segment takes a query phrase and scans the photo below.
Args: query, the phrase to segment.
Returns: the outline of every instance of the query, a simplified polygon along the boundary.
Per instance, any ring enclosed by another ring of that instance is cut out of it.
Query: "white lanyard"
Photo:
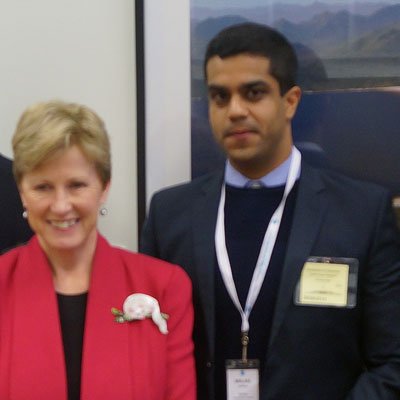
[[[224,213],[225,197],[225,183],[222,188],[216,225],[215,238],[216,253],[219,267],[225,286],[231,298],[241,315],[242,322],[241,327],[242,332],[249,332],[249,316],[258,296],[268,268],[273,250],[277,237],[286,201],[289,194],[295,183],[300,170],[301,158],[300,152],[293,146],[292,158],[283,196],[280,203],[272,216],[267,228],[260,251],[255,269],[253,273],[252,279],[246,301],[245,310],[243,310],[238,297],[237,292],[233,278],[232,271],[226,246],[225,235]]]

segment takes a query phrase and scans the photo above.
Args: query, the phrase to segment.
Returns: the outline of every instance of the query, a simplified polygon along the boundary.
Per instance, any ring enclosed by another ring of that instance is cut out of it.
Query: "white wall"
[[[0,0],[0,152],[11,157],[11,147],[10,142],[17,119],[26,106],[34,102],[56,98],[83,103],[94,109],[104,120],[111,138],[113,162],[113,175],[112,188],[107,206],[110,213],[100,221],[100,229],[112,243],[136,250],[137,242],[136,188],[136,126],[134,0]]]
[[[144,0],[145,6],[145,59],[146,93],[146,167],[147,201],[154,191],[173,184],[189,180],[191,175],[190,162],[191,157],[190,148],[190,0]]]

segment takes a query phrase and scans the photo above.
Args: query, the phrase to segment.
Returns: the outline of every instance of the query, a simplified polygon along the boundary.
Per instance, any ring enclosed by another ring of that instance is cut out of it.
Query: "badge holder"
[[[355,308],[357,301],[358,260],[354,258],[326,257],[309,257],[304,265],[294,295],[294,304],[301,306],[333,307],[350,308]]]
[[[259,400],[259,360],[255,359],[247,359],[247,348],[249,340],[247,332],[243,332],[241,341],[242,343],[242,359],[236,359],[226,360],[226,376],[227,400]]]

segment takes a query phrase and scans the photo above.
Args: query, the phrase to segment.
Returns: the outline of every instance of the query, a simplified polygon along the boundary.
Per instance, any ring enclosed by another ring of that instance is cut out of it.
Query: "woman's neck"
[[[97,234],[96,237],[88,240],[84,245],[77,249],[68,249],[64,250],[54,249],[44,249],[52,269],[53,279],[54,285],[56,292],[63,294],[77,294],[86,292],[89,288],[92,266],[97,240]]]
[[[85,293],[89,290],[91,269],[91,265],[86,265],[82,264],[72,269],[57,269],[53,275],[53,281],[55,290],[57,293],[70,295],[77,294]]]

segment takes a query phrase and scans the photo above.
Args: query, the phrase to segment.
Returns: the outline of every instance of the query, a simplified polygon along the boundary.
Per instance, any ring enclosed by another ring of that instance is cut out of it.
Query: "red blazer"
[[[188,278],[181,268],[150,257],[111,247],[104,238],[98,236],[87,303],[82,366],[81,400],[195,400],[195,380],[192,337],[193,314],[191,300],[191,286]],[[0,400],[67,400],[66,375],[57,301],[50,266],[35,236],[27,245],[14,249],[0,257]],[[145,293],[159,300],[161,311],[169,314],[167,335],[161,334],[151,319],[118,324],[110,311],[113,306],[121,310],[124,299],[132,293]]]

